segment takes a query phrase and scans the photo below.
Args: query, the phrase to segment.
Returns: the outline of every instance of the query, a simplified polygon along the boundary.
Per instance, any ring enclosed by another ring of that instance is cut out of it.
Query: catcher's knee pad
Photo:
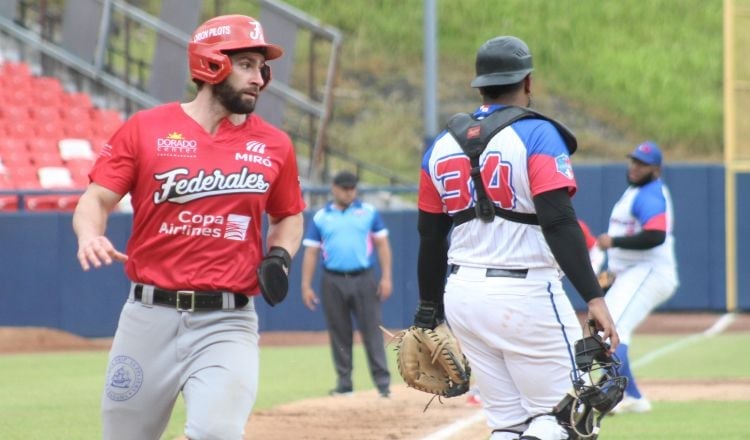
[[[542,415],[534,418],[529,425],[528,429],[525,430],[520,438],[537,438],[547,440],[564,440],[568,439],[568,433],[566,429],[561,426],[553,415]]]

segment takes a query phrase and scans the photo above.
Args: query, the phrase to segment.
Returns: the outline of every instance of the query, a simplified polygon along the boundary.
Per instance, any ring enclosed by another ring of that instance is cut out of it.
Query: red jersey
[[[124,267],[131,281],[172,289],[227,291],[254,295],[259,293],[256,270],[263,256],[261,231],[263,211],[277,218],[301,213],[304,208],[295,153],[289,135],[255,115],[249,115],[245,123],[235,126],[227,119],[222,120],[215,135],[211,135],[183,111],[179,103],[170,103],[136,113],[117,131],[98,157],[90,175],[92,181],[119,194],[130,193],[134,212],[132,233],[127,246],[128,260]]]

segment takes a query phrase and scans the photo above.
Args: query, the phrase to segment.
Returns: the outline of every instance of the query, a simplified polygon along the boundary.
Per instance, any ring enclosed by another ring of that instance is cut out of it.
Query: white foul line
[[[664,355],[673,351],[691,344],[705,338],[714,336],[723,332],[735,320],[737,315],[734,313],[727,313],[720,318],[709,328],[701,333],[694,334],[685,338],[677,340],[658,349],[650,352],[642,357],[631,363],[632,367],[638,367],[646,365]]]
[[[461,432],[465,428],[473,424],[485,419],[484,413],[481,410],[471,416],[461,419],[460,419],[449,425],[421,439],[422,440],[446,440],[450,438],[450,436]]]
[[[714,336],[721,333],[729,327],[736,318],[736,313],[727,313],[720,317],[712,326],[701,333],[694,334],[688,337],[681,339],[651,352],[632,363],[633,367],[643,366],[668,353],[676,350],[704,338]],[[481,410],[472,416],[460,419],[449,425],[421,439],[422,440],[448,440],[450,436],[458,433],[465,428],[486,418]]]

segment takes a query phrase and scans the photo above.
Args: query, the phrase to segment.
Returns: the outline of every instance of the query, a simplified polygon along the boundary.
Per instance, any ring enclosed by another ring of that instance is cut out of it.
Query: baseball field
[[[361,346],[355,350],[355,395],[351,397],[326,397],[334,381],[326,334],[321,333],[262,333],[261,384],[257,406],[246,428],[247,439],[299,440],[348,439],[476,440],[489,438],[479,406],[469,405],[464,397],[431,401],[429,395],[404,387],[396,371],[394,353],[389,350],[394,382],[392,399],[381,399],[372,388]],[[648,414],[609,416],[602,422],[601,440],[642,439],[750,439],[750,353],[743,348],[750,346],[750,315],[690,314],[658,314],[648,319],[637,333],[632,346],[635,372],[645,393],[654,403],[654,410]],[[0,438],[5,440],[62,439],[93,439],[101,437],[98,409],[109,340],[88,340],[51,329],[0,327]],[[179,401],[164,439],[180,439],[185,410]]]

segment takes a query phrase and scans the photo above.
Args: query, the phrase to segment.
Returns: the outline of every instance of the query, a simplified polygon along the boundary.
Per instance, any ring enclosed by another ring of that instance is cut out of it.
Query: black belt
[[[367,272],[370,268],[365,268],[356,270],[348,271],[339,271],[333,270],[326,268],[323,269],[330,274],[339,276],[348,277],[352,277],[360,275]]]
[[[498,277],[521,278],[526,278],[529,269],[508,269],[490,268],[486,268],[486,277]],[[461,266],[456,265],[452,265],[451,272],[452,274],[456,274]]]
[[[175,307],[179,311],[202,311],[223,310],[223,292],[210,292],[186,290],[172,291],[154,287],[153,292],[153,304],[169,306]],[[234,294],[235,308],[239,309],[248,304],[249,299],[246,295],[238,294]],[[144,285],[140,284],[136,284],[134,290],[134,298],[138,301],[142,300]]]

